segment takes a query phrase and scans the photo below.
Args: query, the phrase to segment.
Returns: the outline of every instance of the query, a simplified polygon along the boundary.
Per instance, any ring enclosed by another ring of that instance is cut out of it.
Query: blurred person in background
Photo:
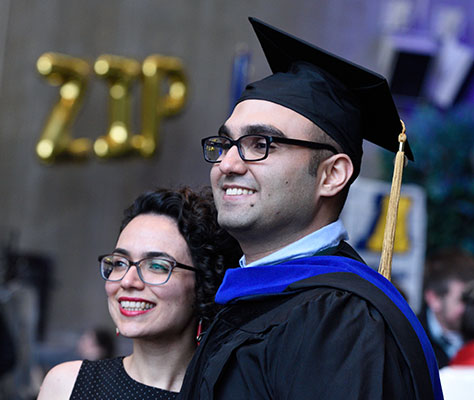
[[[463,344],[463,339],[460,332],[461,320],[465,306],[461,298],[467,282],[474,279],[474,259],[473,255],[461,249],[443,249],[428,257],[425,266],[424,291],[423,289],[424,304],[419,318],[426,332],[435,352],[439,368],[445,367]]]
[[[133,340],[133,351],[129,356],[97,361],[75,361],[59,364],[48,373],[41,388],[39,399],[174,399],[180,389],[186,368],[194,353],[200,336],[200,330],[205,328],[216,312],[214,296],[227,266],[236,266],[241,253],[238,243],[217,225],[216,213],[210,190],[204,190],[198,193],[186,188],[177,191],[162,189],[140,195],[125,212],[115,250],[111,254],[99,257],[101,275],[106,281],[105,286],[110,314],[120,334]]]
[[[445,367],[440,370],[440,378],[443,389],[445,400],[466,400],[474,398],[474,281],[470,281],[467,285],[462,297],[463,302],[465,305],[465,310],[461,322],[461,333],[465,343],[451,360],[449,366]]]
[[[95,360],[105,359],[114,357],[115,351],[115,346],[114,335],[106,328],[97,328],[86,330],[81,336],[77,344],[76,349],[80,359]]]
[[[6,395],[7,390],[6,383],[4,383],[2,378],[7,375],[13,371],[16,364],[17,353],[15,344],[10,327],[7,320],[4,315],[2,302],[0,300],[0,371],[0,398]]]

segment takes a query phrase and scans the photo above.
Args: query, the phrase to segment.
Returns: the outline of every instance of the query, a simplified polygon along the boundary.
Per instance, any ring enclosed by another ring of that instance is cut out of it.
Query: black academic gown
[[[418,317],[430,341],[432,346],[440,369],[448,365],[450,360],[450,358],[443,348],[432,334],[431,330],[429,328],[427,320],[427,310],[425,305],[422,310]]]
[[[180,397],[186,399],[223,399],[227,400],[292,399],[371,399],[434,399],[433,390],[423,351],[416,335],[407,320],[393,304],[385,300],[383,292],[373,289],[368,282],[351,274],[343,274],[317,276],[293,283],[282,293],[244,297],[229,304],[220,312],[206,334],[188,369]]]

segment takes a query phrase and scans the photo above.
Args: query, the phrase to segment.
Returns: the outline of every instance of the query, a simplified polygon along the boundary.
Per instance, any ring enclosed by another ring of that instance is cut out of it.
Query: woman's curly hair
[[[196,274],[195,297],[195,311],[198,318],[202,320],[204,329],[213,318],[218,309],[214,301],[215,294],[222,281],[226,268],[237,267],[242,252],[236,240],[220,227],[217,222],[217,212],[213,201],[211,189],[207,186],[195,192],[190,187],[183,187],[177,190],[160,188],[144,193],[137,198],[132,205],[125,210],[120,230],[120,233],[132,219],[141,214],[149,214],[166,215],[176,221],[179,231],[184,238],[189,248],[194,265],[200,272]]]

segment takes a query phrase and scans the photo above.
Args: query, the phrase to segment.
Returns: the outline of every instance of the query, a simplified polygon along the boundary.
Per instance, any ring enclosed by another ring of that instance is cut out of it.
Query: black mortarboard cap
[[[247,85],[238,102],[249,99],[267,100],[289,108],[306,117],[322,129],[337,142],[350,157],[355,167],[353,179],[359,174],[362,155],[362,138],[395,153],[399,148],[398,136],[402,131],[402,125],[387,82],[384,77],[367,69],[328,52],[254,18],[249,18],[264,52],[273,74],[259,81]],[[407,142],[405,142],[405,153],[409,159],[413,161],[413,155]]]

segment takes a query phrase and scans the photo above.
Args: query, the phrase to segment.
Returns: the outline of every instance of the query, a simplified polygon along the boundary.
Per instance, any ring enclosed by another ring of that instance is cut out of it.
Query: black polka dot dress
[[[125,399],[130,400],[143,400],[147,399],[168,400],[176,399],[178,393],[165,390],[145,385],[134,380],[126,373],[123,364],[123,357],[96,361],[83,361],[71,395],[70,399],[93,400],[108,400],[112,399],[117,400]]]

